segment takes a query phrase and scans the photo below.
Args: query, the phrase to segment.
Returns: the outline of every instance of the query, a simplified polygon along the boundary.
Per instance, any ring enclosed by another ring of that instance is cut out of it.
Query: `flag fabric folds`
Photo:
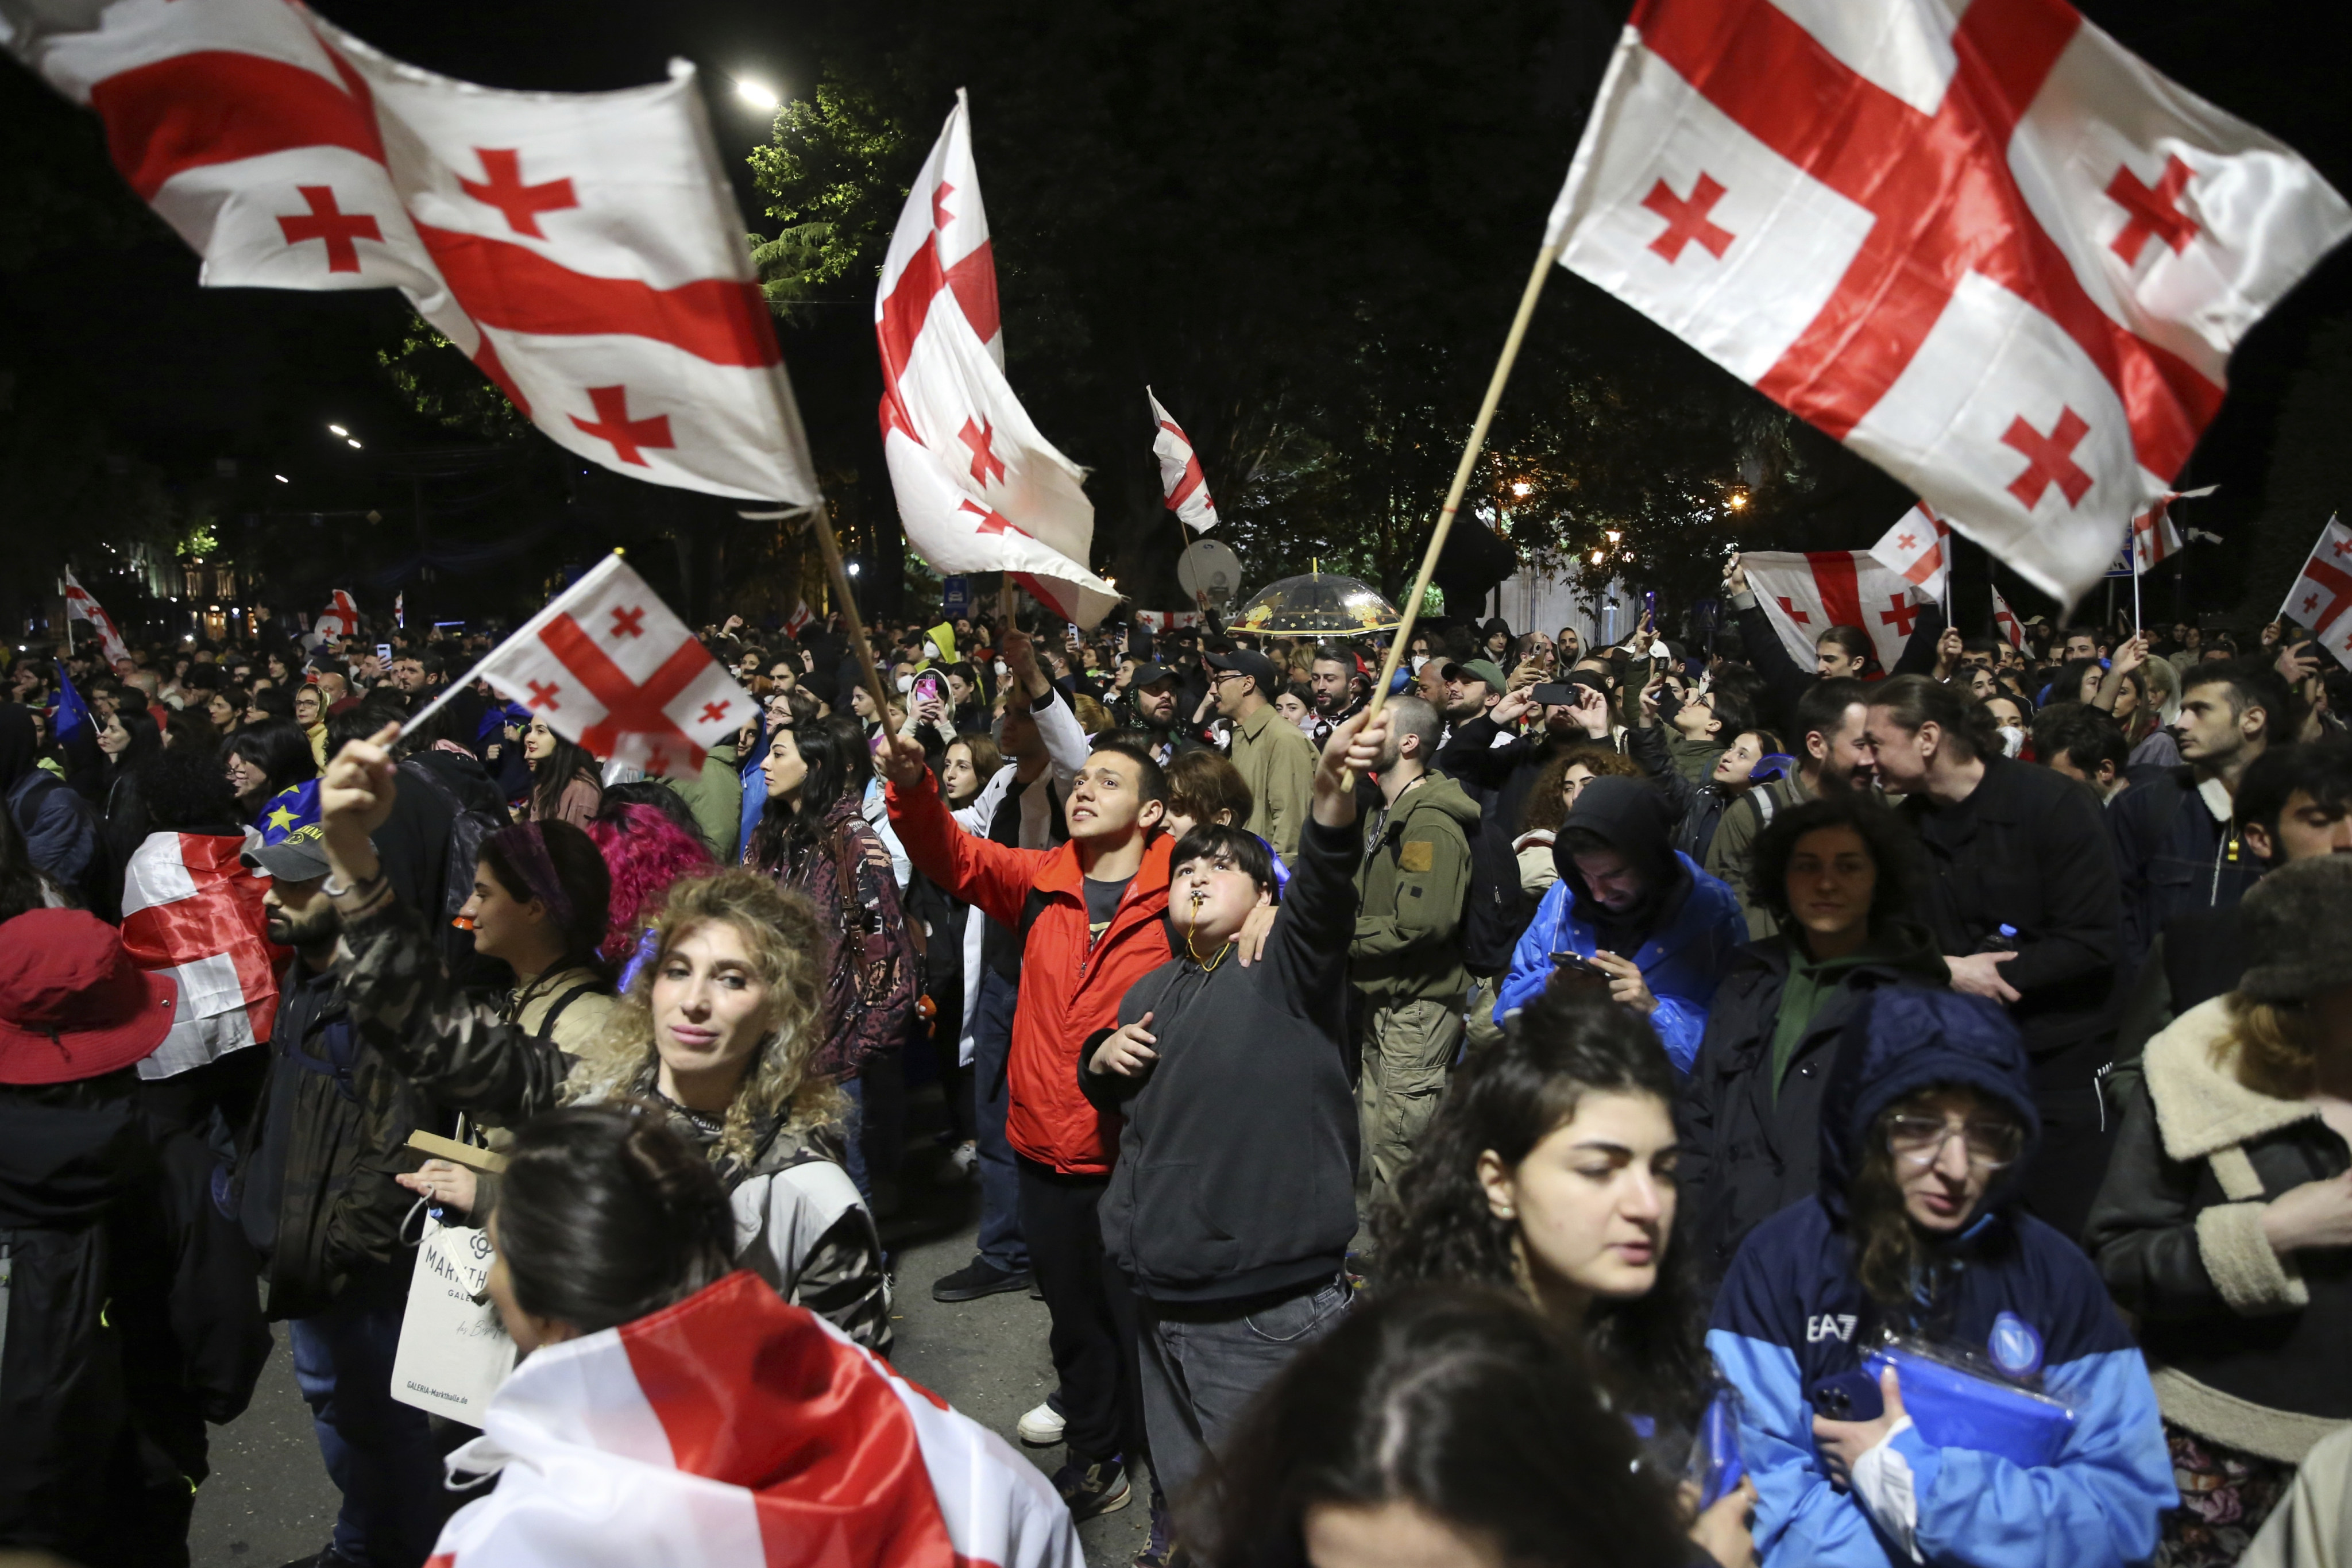
[[[2339,662],[2352,669],[2352,528],[2332,516],[2282,605],[2280,614],[2308,628]]]
[[[1996,632],[2013,648],[2021,652],[2024,651],[2027,646],[2021,625],[1998,589],[1991,588],[1993,606],[1993,621]]]
[[[1083,472],[1038,432],[1005,380],[992,253],[971,150],[968,108],[962,92],[908,195],[887,253],[876,304],[876,329],[886,387],[879,413],[886,457],[908,541],[940,574],[1004,571],[1064,617],[1091,629],[1118,601],[1117,590],[1088,570],[1094,512],[1082,489]]]
[[[2071,602],[2104,574],[2134,517],[2162,495],[2220,406],[2228,356],[2249,328],[2352,228],[2352,211],[2302,157],[2159,76],[2061,0],[1641,0],[1622,38],[1549,226],[1563,264],[1642,310],[1747,382],[1901,479],[1937,513],[2045,592]]]
[[[1942,600],[1948,569],[1948,525],[1922,501],[1906,512],[1870,551],[1871,555],[1932,599]]]
[[[203,258],[205,285],[322,289],[396,287],[545,434],[575,455],[639,479],[725,496],[814,503],[819,494],[772,325],[689,65],[676,61],[666,83],[604,93],[511,92],[478,87],[404,65],[287,0],[92,0],[0,12],[0,42],[66,96],[100,114],[117,170]]]
[[[488,1405],[482,1436],[450,1458],[454,1470],[498,1472],[497,1487],[449,1520],[425,1568],[770,1568],[835,1562],[882,1568],[1082,1568],[1084,1558],[1068,1511],[1042,1474],[1007,1445],[747,1272],[737,1272],[677,1304],[632,1322],[538,1350],[520,1363]]]
[[[109,666],[131,658],[126,644],[110,616],[75,577],[68,567],[62,575],[68,621],[81,621],[91,626],[99,637],[101,650]]]
[[[347,638],[357,635],[360,628],[360,618],[353,598],[348,590],[336,589],[331,591],[331,607],[313,623],[313,630],[320,637]]]
[[[1185,525],[1201,533],[1217,525],[1218,518],[1198,457],[1190,439],[1147,385],[1147,393],[1156,427],[1153,448],[1161,474],[1165,504]]]
[[[1892,669],[1907,642],[1922,607],[1908,583],[1877,557],[1866,552],[1742,552],[1738,561],[1765,613],[1800,668],[1814,668],[1817,638],[1832,626],[1856,626],[1867,633],[1881,668]]]
[[[58,683],[57,698],[50,722],[53,735],[59,743],[65,744],[86,741],[95,744],[98,728],[91,711],[71,679],[63,658],[52,660]]]
[[[636,766],[650,774],[693,777],[699,770],[708,749],[735,733],[753,710],[751,698],[721,667],[617,552],[593,568],[491,653],[468,679],[480,679],[602,760]]]
[[[2142,574],[2183,547],[2184,538],[2169,515],[2170,502],[2182,499],[2196,499],[2212,494],[2219,486],[2208,486],[2195,490],[2167,493],[2133,520],[2130,537],[2132,571]]]
[[[230,836],[158,832],[150,834],[131,855],[125,869],[121,929],[125,948],[141,970],[173,974],[182,994],[171,1029],[157,1050],[137,1064],[141,1079],[152,1080],[174,1076],[269,1038],[279,1000],[275,966],[286,954],[268,942],[263,901],[269,879],[241,865],[244,839]]]

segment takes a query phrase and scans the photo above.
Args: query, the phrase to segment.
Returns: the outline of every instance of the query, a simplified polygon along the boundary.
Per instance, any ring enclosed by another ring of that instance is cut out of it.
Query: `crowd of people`
[[[2352,1559],[2352,680],[2303,630],[2024,625],[2021,644],[1965,636],[1927,605],[1894,670],[1849,626],[1793,658],[1731,560],[1725,625],[1685,643],[1645,620],[1618,647],[1492,620],[1416,625],[1374,715],[1386,640],[1117,621],[1091,637],[980,614],[880,623],[705,626],[702,642],[756,699],[746,725],[686,776],[640,778],[467,677],[491,638],[408,634],[16,658],[0,746],[0,1543],[94,1567],[180,1563],[212,1426],[238,1417],[280,1322],[341,1510],[315,1568],[541,1560],[666,1529],[659,1477],[743,1490],[766,1527],[868,1542],[918,1513],[946,1560],[1078,1564],[1076,1523],[1142,1501],[1151,1530],[1137,1568],[1430,1563],[2322,1565]],[[1056,1387],[1016,1435],[1062,1457],[1050,1477],[893,1373],[895,1290],[955,1303],[1018,1291],[1043,1299]],[[462,1334],[503,1336],[522,1359],[470,1423],[395,1395],[394,1362],[443,1350],[419,1315],[420,1227],[492,1261]],[[917,1168],[970,1194],[973,1255],[937,1279],[901,1281],[885,1233]],[[644,1486],[645,1510],[604,1519],[562,1468]],[[936,1085],[941,1156],[909,1149]]]

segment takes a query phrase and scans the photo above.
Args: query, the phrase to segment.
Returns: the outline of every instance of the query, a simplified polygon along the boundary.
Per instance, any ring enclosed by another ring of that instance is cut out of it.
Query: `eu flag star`
[[[268,818],[270,826],[281,832],[289,831],[295,824],[296,818],[292,809],[283,805],[269,812]]]

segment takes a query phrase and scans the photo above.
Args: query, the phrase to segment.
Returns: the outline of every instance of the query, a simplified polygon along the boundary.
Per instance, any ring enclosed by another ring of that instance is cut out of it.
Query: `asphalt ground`
[[[915,1093],[899,1212],[882,1227],[897,1272],[895,1367],[1004,1437],[1048,1475],[1064,1461],[1061,1448],[1031,1448],[1018,1443],[1014,1423],[1054,1388],[1045,1306],[1018,1291],[951,1306],[931,1300],[931,1282],[971,1260],[977,1226],[977,1188],[938,1183],[945,1152],[931,1138],[941,1110],[935,1089]],[[231,1426],[213,1431],[212,1474],[199,1490],[190,1537],[194,1568],[272,1568],[318,1552],[330,1539],[340,1499],[323,1468],[308,1412],[294,1383],[286,1335],[282,1328],[247,1412]],[[1150,1525],[1148,1480],[1138,1475],[1127,1507],[1084,1524],[1080,1531],[1089,1565],[1125,1565],[1146,1544]]]

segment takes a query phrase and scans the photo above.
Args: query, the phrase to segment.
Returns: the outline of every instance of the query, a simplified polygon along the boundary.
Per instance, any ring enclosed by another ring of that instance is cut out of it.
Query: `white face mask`
[[[2011,760],[2017,758],[2021,753],[2026,739],[2026,732],[2022,728],[2012,725],[2000,726],[1999,731],[2003,742],[2004,755]]]
[[[1000,659],[994,662],[993,668],[994,674],[1001,679],[1009,675],[1009,668],[1005,662]]]
[[[913,684],[913,679],[912,675],[902,674],[897,678],[896,682],[897,689],[903,694],[910,691]]]
[[[1411,659],[1411,667],[1413,672],[1417,675],[1429,661],[1429,655],[1413,655]]]
[[[928,659],[936,659],[940,657],[940,650],[935,643],[926,641],[923,647],[923,657]]]

